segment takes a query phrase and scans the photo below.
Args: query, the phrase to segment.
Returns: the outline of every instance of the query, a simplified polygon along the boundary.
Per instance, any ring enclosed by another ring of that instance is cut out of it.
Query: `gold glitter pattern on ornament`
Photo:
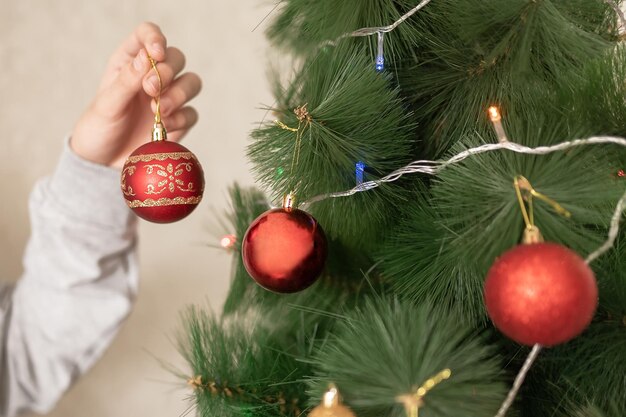
[[[161,194],[163,191],[168,190],[173,193],[177,189],[184,192],[193,192],[195,191],[193,182],[188,182],[187,184],[179,178],[185,171],[191,172],[193,168],[193,163],[187,162],[182,162],[175,167],[170,163],[166,166],[159,164],[147,165],[145,166],[147,174],[153,174],[156,168],[156,174],[161,177],[163,177],[163,179],[157,183],[156,187],[152,184],[148,184],[146,194]],[[158,186],[160,189],[156,190]]]
[[[121,182],[121,189],[124,195],[127,196],[132,196],[136,195],[133,190],[131,186],[126,185],[126,178],[127,174],[129,176],[133,175],[136,170],[136,166],[128,166],[123,169],[122,173]]]
[[[200,196],[195,196],[193,197],[180,197],[172,198],[161,198],[157,200],[151,199],[147,199],[143,201],[137,200],[127,201],[128,207],[133,208],[152,207],[156,207],[176,205],[193,205],[201,203],[202,197]]]
[[[173,152],[169,153],[162,153],[148,154],[134,155],[129,157],[127,161],[132,163],[143,162],[150,162],[155,160],[159,161],[163,161],[167,159],[177,160],[182,159],[191,160],[196,158],[192,152]]]

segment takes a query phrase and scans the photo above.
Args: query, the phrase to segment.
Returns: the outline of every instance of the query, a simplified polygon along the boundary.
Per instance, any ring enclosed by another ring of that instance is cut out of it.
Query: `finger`
[[[188,130],[192,127],[197,123],[199,117],[198,113],[195,108],[187,106],[180,109],[171,115],[163,119],[163,122],[167,129],[169,133]]]
[[[150,22],[146,22],[139,25],[117,49],[110,57],[107,67],[99,88],[99,92],[105,89],[111,84],[123,67],[137,55],[141,49],[146,49],[149,54],[157,61],[161,61],[165,58],[165,54],[167,41],[160,29],[156,24]]]
[[[123,46],[126,52],[129,56],[133,56],[139,49],[146,48],[149,54],[157,61],[161,61],[165,59],[166,43],[166,39],[159,26],[151,22],[144,22],[137,27]]]
[[[201,89],[202,85],[200,77],[194,73],[185,73],[173,82],[169,88],[164,93],[161,97],[160,104],[160,108],[162,115],[166,116],[173,113],[187,102],[197,96]],[[153,99],[152,104],[152,110],[156,112],[156,105]]]
[[[164,61],[156,64],[156,66],[161,78],[162,88],[163,92],[169,86],[176,75],[181,72],[185,65],[185,55],[178,49],[173,47],[169,47],[166,52]],[[156,97],[160,91],[158,78],[154,71],[154,70],[145,76],[143,83],[144,90],[149,96]]]
[[[125,109],[129,101],[133,99],[137,93],[142,87],[142,80],[146,73],[150,69],[150,64],[145,49],[141,49],[132,61],[125,65],[111,84],[100,93],[97,98],[95,104],[98,109],[110,114],[116,114]]]

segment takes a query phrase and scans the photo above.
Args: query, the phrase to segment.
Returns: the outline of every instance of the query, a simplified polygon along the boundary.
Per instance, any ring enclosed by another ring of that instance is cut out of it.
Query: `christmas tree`
[[[626,236],[619,226],[625,204],[626,130],[626,51],[619,33],[624,21],[616,2],[601,0],[342,0],[283,0],[274,12],[267,34],[276,47],[293,57],[293,74],[274,73],[275,103],[267,107],[267,116],[253,133],[248,153],[261,189],[231,188],[232,212],[228,214],[232,234],[223,244],[232,249],[234,262],[231,290],[221,314],[196,306],[185,312],[178,340],[191,369],[179,375],[189,383],[192,406],[200,416],[351,416],[445,417],[522,416],[593,416],[618,417],[626,415]],[[290,193],[285,207],[266,212]]]

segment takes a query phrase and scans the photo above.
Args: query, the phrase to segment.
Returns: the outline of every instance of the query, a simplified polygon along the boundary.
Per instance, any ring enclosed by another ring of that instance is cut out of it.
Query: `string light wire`
[[[585,261],[588,264],[592,262],[598,258],[613,247],[619,232],[619,224],[622,216],[622,212],[626,209],[626,191],[622,196],[617,205],[611,221],[608,237],[604,244],[595,251],[588,255]]]
[[[505,400],[498,411],[495,417],[504,417],[506,413],[510,407],[513,403],[516,397],[518,392],[521,387],[526,376],[532,365],[537,358],[543,347],[539,344],[535,344],[532,349],[515,379],[514,383]]]
[[[550,146],[529,147],[512,142],[494,143],[486,144],[465,150],[457,154],[446,160],[420,160],[414,161],[405,166],[394,171],[386,176],[379,179],[365,182],[351,189],[345,191],[322,194],[314,197],[301,204],[306,206],[331,198],[337,198],[350,196],[359,192],[368,191],[378,187],[383,184],[393,182],[399,179],[406,174],[414,174],[418,173],[430,175],[436,175],[441,171],[450,165],[456,164],[471,156],[498,150],[508,150],[516,153],[538,155],[544,155],[559,151],[567,150],[574,147],[593,144],[615,144],[626,147],[626,138],[607,136],[595,136],[584,139],[577,139]]]
[[[392,31],[432,1],[430,0],[423,0],[417,5],[411,9],[390,25],[385,26],[360,28],[354,31],[343,34],[333,40],[328,40],[321,43],[319,47],[330,46],[336,46],[340,40],[350,37],[360,37],[376,35],[380,33],[388,33]]]

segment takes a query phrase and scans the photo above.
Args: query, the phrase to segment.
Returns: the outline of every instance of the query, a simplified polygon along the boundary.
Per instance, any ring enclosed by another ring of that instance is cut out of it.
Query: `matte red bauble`
[[[204,189],[204,176],[202,168],[195,155],[186,148],[178,143],[165,140],[157,140],[142,145],[131,154],[124,165],[121,178],[121,189],[128,205],[139,216],[146,220],[157,223],[169,223],[182,219],[191,213],[201,201]]]
[[[598,290],[593,272],[576,253],[560,245],[553,243],[535,243],[526,245],[520,245],[506,252],[496,260],[488,273],[485,284],[484,293],[487,311],[495,326],[506,335],[521,344],[551,346],[569,341],[581,333],[591,323],[597,304]]]
[[[271,291],[282,293],[290,293],[302,290],[313,284],[323,270],[327,254],[327,242],[324,232],[316,220],[306,212],[296,209],[281,209],[270,210],[261,215],[249,226],[242,243],[242,255],[244,264],[247,271],[258,284]]]

